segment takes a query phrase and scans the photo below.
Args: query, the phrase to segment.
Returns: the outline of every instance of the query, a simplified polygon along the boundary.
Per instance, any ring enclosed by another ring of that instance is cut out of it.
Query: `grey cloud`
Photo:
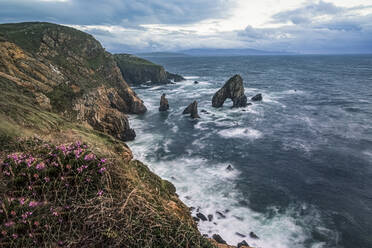
[[[290,21],[294,24],[301,24],[310,22],[314,17],[322,15],[333,15],[341,13],[345,11],[345,8],[335,6],[333,3],[329,3],[322,1],[317,2],[319,3],[314,3],[303,6],[305,7],[298,8],[294,10],[284,11],[279,13],[272,16],[274,22],[280,22],[285,23]]]
[[[114,25],[121,25],[156,24],[179,24],[192,23],[209,18],[222,18],[228,15],[228,9],[234,6],[234,0],[190,0],[186,1],[182,0],[137,0],[133,1],[119,0],[89,0],[70,0],[66,2],[39,1],[33,0],[14,0],[10,1],[4,0],[0,0],[0,22],[37,20],[42,21],[50,21],[67,24],[84,25],[97,25],[101,24]]]

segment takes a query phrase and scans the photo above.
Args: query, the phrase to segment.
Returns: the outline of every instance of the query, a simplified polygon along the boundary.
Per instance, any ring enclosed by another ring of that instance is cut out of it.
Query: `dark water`
[[[214,222],[200,222],[199,227],[202,232],[208,234],[218,233],[230,243],[235,244],[243,239],[234,233],[238,232],[247,235],[253,230],[261,239],[257,240],[245,237],[249,244],[264,248],[289,247],[325,247],[372,248],[372,56],[254,56],[250,57],[215,57],[151,58],[155,62],[162,64],[170,71],[179,73],[188,77],[188,81],[172,85],[135,88],[137,92],[144,101],[149,110],[145,116],[130,118],[139,138],[130,144],[137,158],[148,163],[152,170],[174,183],[182,200],[190,206],[199,207],[203,214],[214,214]],[[227,101],[222,109],[211,108],[211,99],[214,93],[230,77],[237,73],[243,77],[247,97],[262,93],[265,100],[242,109],[230,109],[232,103]],[[210,114],[202,113],[199,121],[181,115],[183,109],[194,100],[198,101],[200,110],[205,108]],[[169,114],[157,112],[161,93],[166,93],[171,107]],[[225,218],[218,218],[216,211],[224,212]],[[225,170],[230,163],[234,171]],[[192,84],[195,79],[200,84]]]

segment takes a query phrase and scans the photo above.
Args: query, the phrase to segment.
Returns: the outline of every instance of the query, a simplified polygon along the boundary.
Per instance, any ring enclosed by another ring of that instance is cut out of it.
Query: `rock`
[[[193,220],[197,222],[201,221],[200,220],[199,218],[195,217],[193,217]]]
[[[201,213],[197,213],[196,215],[199,219],[203,221],[207,221],[208,220],[205,215]]]
[[[262,94],[258,94],[256,95],[250,99],[253,101],[262,101],[263,99]]]
[[[222,213],[218,211],[215,213],[217,214],[219,219],[222,219],[220,218],[224,219],[227,217]]]
[[[160,101],[160,104],[159,111],[167,111],[169,108],[168,100],[166,99],[165,94],[162,94]]]
[[[194,81],[194,84],[199,84],[199,82],[198,81]]]
[[[175,82],[181,82],[185,80],[186,79],[182,76],[177,74],[166,72],[167,76],[168,81],[169,80],[173,80]]]
[[[259,238],[254,232],[250,232],[249,236],[254,239],[259,239]]]
[[[244,240],[243,241],[237,244],[237,248],[250,247],[248,243]]]
[[[121,73],[125,80],[131,85],[137,85],[146,83],[167,84],[172,83],[171,80],[175,82],[179,82],[185,80],[182,76],[175,74],[170,73],[166,71],[164,67],[142,58],[129,54],[116,54],[113,56],[119,68]]]
[[[247,236],[238,232],[235,232],[236,235],[240,237],[244,238]]]
[[[221,236],[217,234],[213,234],[212,238],[216,241],[221,244],[227,244],[225,240],[223,240]]]
[[[232,166],[230,165],[229,164],[226,168],[226,170],[231,171],[233,171],[234,170]]]
[[[128,118],[122,111],[122,109],[127,107],[127,105],[119,95],[116,89],[103,86],[95,89],[84,95],[78,100],[76,102],[73,108],[76,112],[77,116],[77,120],[87,123],[96,130],[109,134],[123,141],[127,141],[134,140],[136,135],[134,130],[130,128]]]
[[[35,92],[37,93],[33,93],[35,94],[35,98],[40,107],[46,110],[51,111],[52,109],[52,107],[50,103],[50,99],[47,96],[40,92]]]
[[[247,106],[247,98],[244,93],[243,79],[242,79],[240,75],[235,75],[227,81],[221,89],[216,92],[212,99],[212,106],[217,108],[222,107],[224,103],[227,98],[231,99],[233,102],[233,107],[243,107]]]
[[[214,215],[210,214],[207,216],[209,221],[211,222],[213,220],[213,216]]]
[[[197,101],[195,101],[189,105],[183,112],[182,114],[191,114],[191,117],[195,119],[196,118],[200,118],[199,114],[198,116]]]

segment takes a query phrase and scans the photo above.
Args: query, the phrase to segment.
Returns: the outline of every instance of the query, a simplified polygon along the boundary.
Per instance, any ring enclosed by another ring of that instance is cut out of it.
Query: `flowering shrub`
[[[77,206],[81,206],[86,202],[102,197],[105,193],[103,187],[102,179],[106,170],[106,160],[99,158],[89,150],[86,145],[76,141],[75,144],[55,146],[43,144],[36,154],[16,153],[8,155],[0,164],[1,174],[0,179],[6,189],[6,194],[1,196],[0,201],[0,247],[19,247],[44,245],[56,247],[65,245],[66,235],[71,235],[71,229],[79,226],[79,215]]]

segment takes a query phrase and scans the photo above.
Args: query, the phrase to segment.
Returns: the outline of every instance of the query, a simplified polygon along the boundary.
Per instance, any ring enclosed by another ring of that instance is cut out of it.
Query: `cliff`
[[[137,114],[144,113],[146,109],[142,101],[128,85],[123,78],[112,55],[104,50],[98,41],[88,34],[68,27],[47,23],[22,23],[18,24],[0,24],[0,79],[4,85],[14,84],[30,92],[31,96],[42,108],[59,114],[71,120],[85,123],[100,131],[110,134],[125,141],[133,139],[135,135],[129,124],[126,114],[130,113]]]
[[[155,175],[142,163],[134,160],[130,149],[123,141],[134,138],[126,114],[131,113],[139,114],[146,111],[143,103],[124,80],[112,55],[106,52],[92,36],[71,28],[47,23],[0,24],[0,216],[0,247],[7,247],[197,247],[214,247],[211,243],[201,235],[187,207],[179,200],[173,185]]]
[[[164,84],[173,82],[179,82],[185,80],[182,76],[175,74],[170,73],[165,70],[163,66],[156,64],[142,58],[137,57],[133,55],[127,54],[115,54],[114,57],[121,72],[126,81],[131,85],[137,85],[149,82],[152,83],[157,83]]]

